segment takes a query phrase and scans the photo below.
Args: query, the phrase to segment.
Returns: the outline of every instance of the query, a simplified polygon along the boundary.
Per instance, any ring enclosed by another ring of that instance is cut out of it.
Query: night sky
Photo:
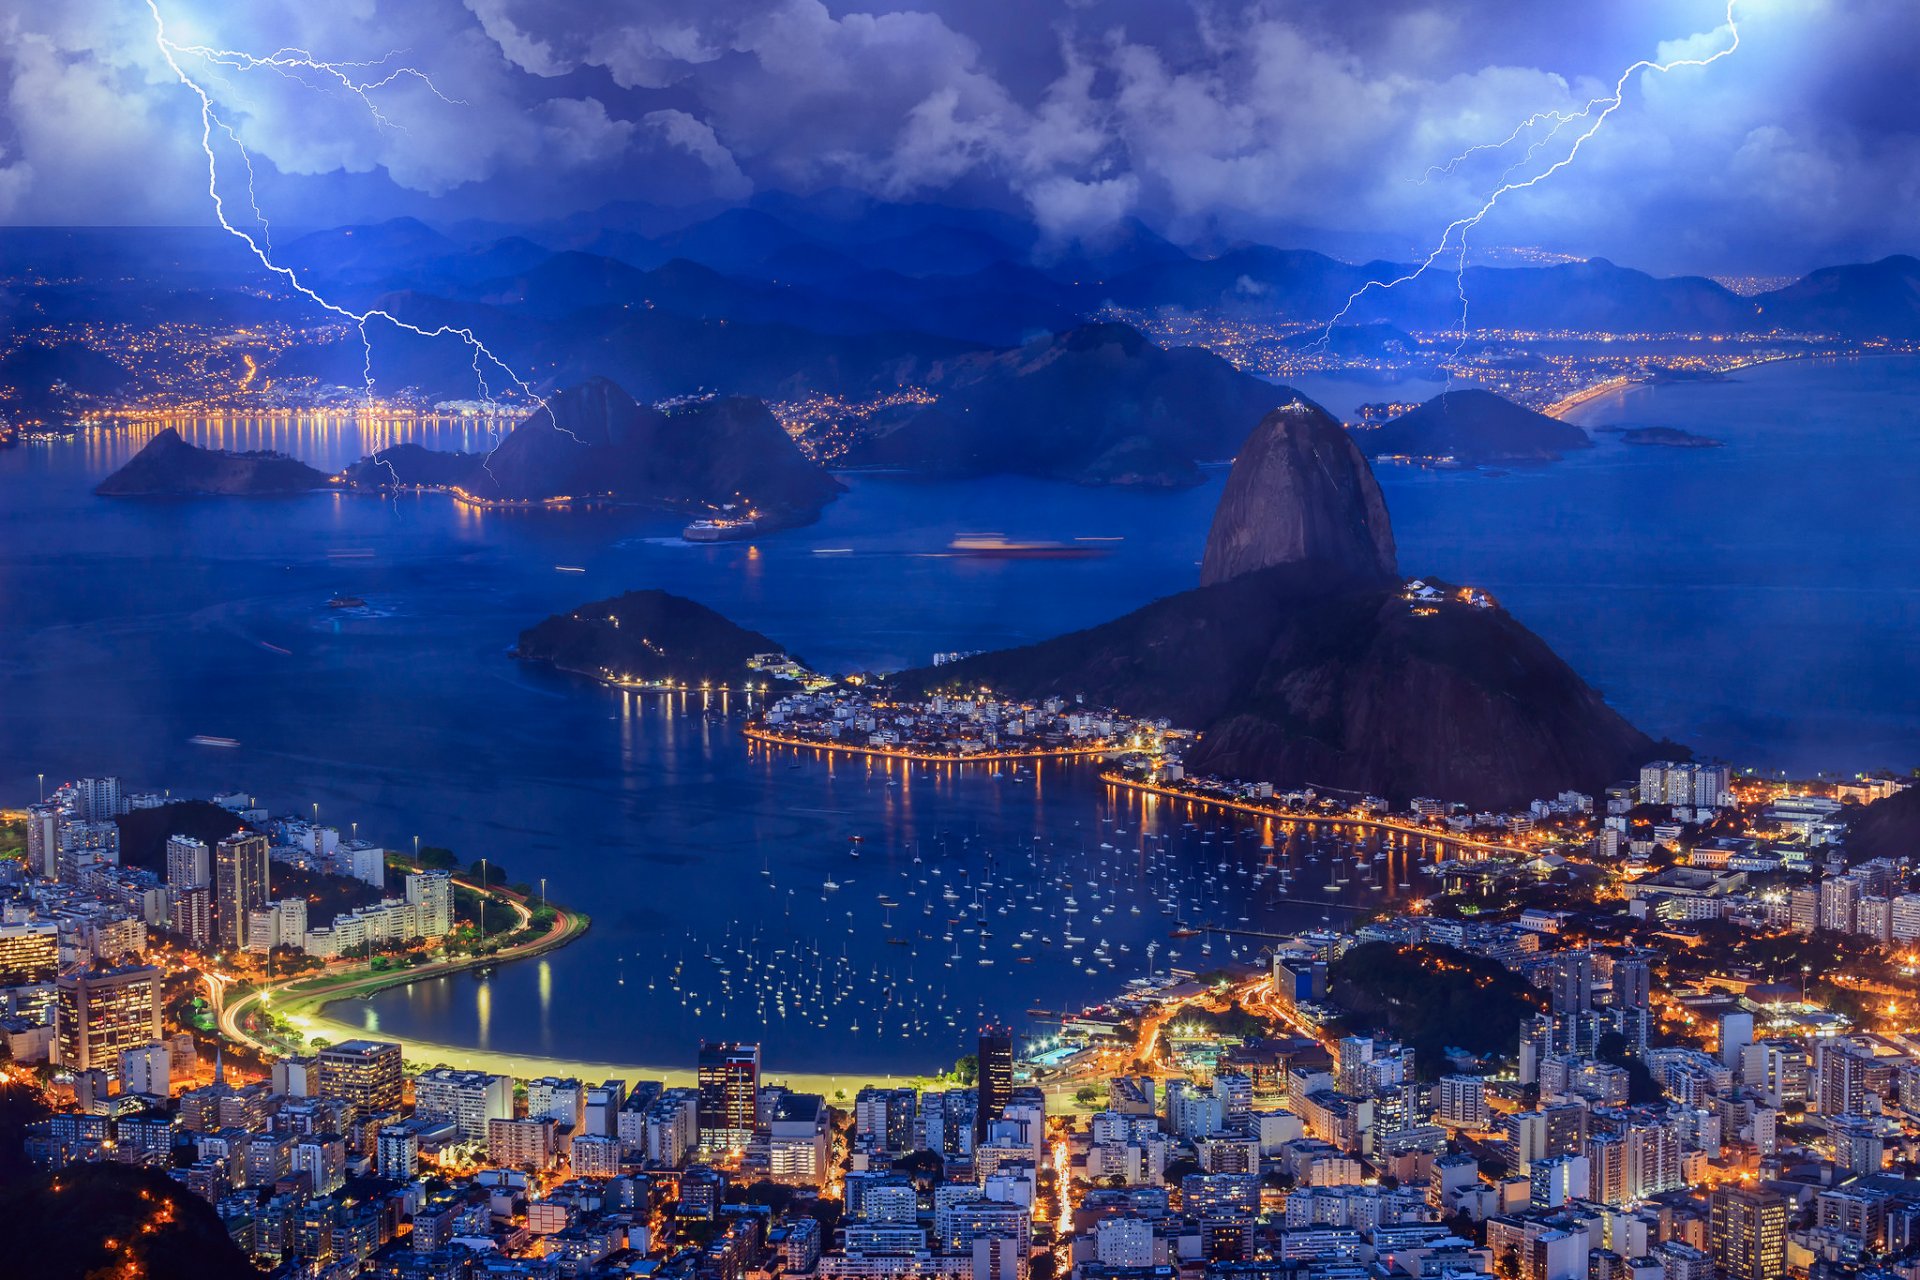
[[[624,199],[676,205],[843,187],[883,196],[1021,212],[1058,240],[1097,239],[1131,216],[1185,244],[1255,239],[1358,255],[1408,256],[1477,202],[1521,149],[1475,155],[1450,174],[1422,175],[1468,146],[1499,140],[1534,112],[1579,110],[1636,59],[1704,56],[1730,43],[1723,0],[1611,0],[1595,5],[1534,0],[1294,0],[1167,3],[1150,0],[664,0],[158,1],[174,43],[265,53],[296,47],[324,60],[394,60],[353,73],[371,82],[402,62],[425,70],[448,102],[409,76],[369,92],[388,125],[322,74],[226,69],[188,58],[254,158],[260,203],[277,225],[316,226],[409,213],[447,224],[470,218],[534,222]],[[1597,255],[1658,271],[1785,272],[1920,248],[1920,141],[1910,107],[1920,65],[1911,0],[1738,0],[1739,51],[1709,67],[1635,77],[1620,110],[1556,179],[1510,199],[1475,233],[1475,245]],[[210,223],[197,103],[162,61],[147,0],[0,1],[0,220],[15,223]]]

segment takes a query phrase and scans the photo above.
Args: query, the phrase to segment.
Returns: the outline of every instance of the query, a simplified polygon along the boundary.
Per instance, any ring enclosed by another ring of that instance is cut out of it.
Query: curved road
[[[374,971],[369,962],[320,974],[296,975],[278,982],[252,988],[229,1002],[226,997],[235,980],[223,974],[204,973],[219,1029],[224,1037],[270,1057],[285,1051],[286,1046],[253,1033],[246,1025],[246,1011],[280,993],[292,996],[299,1006],[313,1006],[486,965],[532,957],[570,942],[587,928],[588,917],[555,905],[552,926],[542,935],[486,955],[446,958],[417,966]],[[533,914],[520,896],[495,887],[490,895],[513,909],[517,917],[515,931],[529,927]],[[472,883],[456,880],[463,888],[478,889]]]

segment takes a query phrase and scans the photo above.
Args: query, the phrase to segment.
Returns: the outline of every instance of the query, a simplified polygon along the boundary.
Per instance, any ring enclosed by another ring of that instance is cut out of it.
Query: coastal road
[[[299,975],[249,990],[229,1000],[227,996],[235,981],[227,975],[204,973],[221,1035],[270,1056],[284,1051],[280,1045],[253,1033],[246,1025],[246,1015],[255,1005],[272,1006],[275,996],[291,997],[291,1009],[315,1008],[337,999],[368,995],[385,988],[464,971],[479,966],[533,957],[568,943],[587,929],[588,917],[555,905],[553,922],[543,934],[487,955],[447,957],[417,966],[375,971],[370,961],[316,975]],[[492,898],[506,903],[516,914],[515,932],[530,926],[533,914],[522,896],[497,888],[487,891]],[[478,886],[457,877],[455,883],[479,892]]]

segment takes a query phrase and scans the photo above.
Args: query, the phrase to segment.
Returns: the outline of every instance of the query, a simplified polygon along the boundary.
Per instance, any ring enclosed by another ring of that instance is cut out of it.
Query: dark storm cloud
[[[1618,70],[1639,57],[1702,56],[1725,44],[1724,5],[1713,0],[1643,0],[1549,7],[1534,0],[1290,0],[869,0],[464,0],[234,6],[179,1],[161,6],[177,37],[258,50],[297,44],[342,59],[403,50],[460,104],[450,105],[406,81],[380,93],[395,128],[380,128],[356,102],[253,73],[224,75],[217,86],[283,220],[308,222],[398,211],[536,216],[621,197],[669,202],[844,185],[888,196],[983,201],[1026,210],[1057,236],[1091,233],[1133,215],[1180,237],[1296,236],[1307,227],[1408,250],[1465,211],[1518,153],[1485,156],[1423,183],[1427,168],[1541,110],[1571,110],[1610,90]],[[1906,0],[1744,0],[1741,52],[1711,67],[1635,79],[1623,108],[1556,181],[1512,197],[1475,233],[1481,245],[1533,245],[1669,268],[1787,267],[1914,246],[1919,143],[1905,110],[1918,59]],[[0,211],[17,221],[201,221],[206,203],[193,106],[159,61],[144,0],[87,0],[66,6],[19,6],[4,22],[5,129],[0,132]]]

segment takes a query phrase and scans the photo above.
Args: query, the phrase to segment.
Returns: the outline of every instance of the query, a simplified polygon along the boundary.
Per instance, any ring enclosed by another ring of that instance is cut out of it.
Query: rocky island
[[[157,433],[138,453],[94,489],[98,495],[116,497],[191,496],[275,496],[310,491],[330,484],[327,474],[283,454],[268,451],[234,452],[201,448],[185,440],[173,427]]]
[[[730,508],[751,513],[760,531],[810,522],[843,488],[825,470],[805,457],[760,401],[742,397],[711,397],[663,409],[639,404],[609,379],[595,379],[555,393],[522,421],[489,454],[446,453],[408,444],[385,450],[348,469],[347,480],[356,486],[445,488],[477,503],[511,505],[596,500],[636,504],[700,517]]]
[[[1267,415],[1241,450],[1210,531],[1200,587],[1161,599],[1117,620],[1037,644],[900,674],[895,682],[910,693],[981,684],[1025,699],[1065,694],[1203,731],[1187,763],[1190,772],[1377,793],[1402,804],[1413,795],[1443,795],[1479,806],[1506,806],[1572,787],[1592,790],[1618,780],[1656,748],[1540,640],[1484,594],[1433,581],[1406,583],[1399,576],[1390,526],[1374,479],[1340,425],[1316,406],[1300,401]]]
[[[1681,448],[1713,448],[1722,447],[1723,441],[1670,426],[1648,426],[1621,429],[1618,434],[1622,442],[1633,445]]]
[[[554,615],[521,633],[512,655],[524,660],[543,663],[569,673],[626,684],[744,687],[781,683],[778,675],[748,667],[754,656],[785,652],[778,642],[737,625],[698,602],[660,590],[640,590],[583,605],[569,613]]]
[[[1483,390],[1465,389],[1443,393],[1375,429],[1355,433],[1362,449],[1369,457],[1452,462],[1463,466],[1558,461],[1568,452],[1591,447],[1591,440],[1580,427],[1560,421]]]

